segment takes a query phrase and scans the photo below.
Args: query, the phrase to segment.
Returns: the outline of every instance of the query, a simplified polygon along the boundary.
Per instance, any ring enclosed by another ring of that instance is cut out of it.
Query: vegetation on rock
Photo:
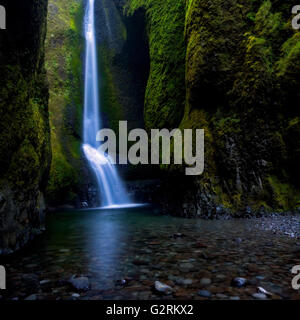
[[[24,0],[19,5],[18,11],[14,11],[14,4],[8,1],[1,2],[9,12],[16,13],[8,20],[7,29],[0,32],[0,71],[1,75],[0,84],[0,253],[8,253],[22,246],[35,234],[43,228],[45,210],[44,193],[47,181],[51,156],[48,114],[48,94],[44,66],[44,42],[46,31],[46,17],[47,7],[45,1],[36,1]],[[28,17],[36,17],[29,20]]]
[[[179,119],[180,128],[204,128],[206,133],[205,154],[206,167],[204,175],[192,180],[182,177],[184,186],[181,196],[181,208],[176,210],[179,214],[213,216],[216,212],[228,208],[237,213],[243,213],[248,206],[257,211],[294,209],[300,205],[299,176],[296,164],[299,159],[299,113],[294,102],[299,100],[299,32],[293,31],[290,24],[292,1],[285,2],[266,0],[231,1],[215,0],[166,1],[146,0],[142,1],[128,0],[124,8],[126,14],[132,15],[141,7],[145,10],[151,65],[145,101],[145,120],[148,128],[159,127],[176,127]],[[172,202],[173,187],[169,183],[170,193],[165,196]],[[173,121],[172,110],[176,110],[176,121]],[[192,203],[189,209],[185,209],[187,203]],[[178,63],[185,67],[185,73]],[[180,99],[173,92],[180,93]],[[184,55],[185,63],[181,62]]]
[[[47,190],[47,199],[50,205],[72,202],[76,199],[79,189],[82,171],[81,151],[80,147],[82,130],[83,94],[83,76],[82,57],[84,45],[84,40],[82,31],[84,7],[83,1],[76,1],[50,0],[48,7],[48,29],[46,41],[46,66],[50,92],[49,105],[51,132],[52,160],[50,175]]]

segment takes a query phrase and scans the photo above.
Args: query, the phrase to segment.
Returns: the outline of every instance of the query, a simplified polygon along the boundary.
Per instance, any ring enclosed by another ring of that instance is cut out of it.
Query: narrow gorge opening
[[[228,0],[226,5],[216,0],[21,0],[16,12],[14,0],[0,0],[6,11],[6,29],[0,28],[0,275],[0,287],[7,286],[6,290],[0,292],[0,300],[194,300],[206,300],[293,299],[298,300],[300,219],[300,170],[300,134],[299,89],[300,33],[291,22],[299,16],[291,11],[292,1],[265,0],[245,1]],[[170,131],[178,128],[177,138],[186,130],[204,137],[204,170],[202,174],[203,160],[198,175],[185,176],[185,169],[193,167],[192,161],[183,164],[179,155],[169,151],[168,141],[188,156],[200,145],[196,140],[166,140],[164,151],[140,165],[138,160],[114,167],[108,157],[99,152],[100,141],[95,138],[99,129],[109,128],[118,134],[120,124],[129,129],[115,140],[129,148],[135,145],[134,138],[128,139],[129,130],[140,128],[145,141],[153,142],[152,129]]]

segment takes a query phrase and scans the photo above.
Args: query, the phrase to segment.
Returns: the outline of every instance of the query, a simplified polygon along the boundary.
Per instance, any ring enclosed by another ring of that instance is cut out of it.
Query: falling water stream
[[[84,109],[84,124],[83,122],[84,138],[83,151],[96,177],[99,193],[99,198],[103,207],[117,207],[130,205],[130,201],[122,182],[118,175],[116,169],[112,164],[109,156],[105,156],[96,149],[100,146],[100,143],[96,141],[96,136],[102,125],[100,117],[99,104],[99,96],[97,55],[95,29],[95,15],[94,0],[89,0],[87,6],[85,16],[85,37],[86,45],[85,68],[85,86]]]

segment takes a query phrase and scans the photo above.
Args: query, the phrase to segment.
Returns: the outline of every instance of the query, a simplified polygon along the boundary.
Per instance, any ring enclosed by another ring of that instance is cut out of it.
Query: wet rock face
[[[44,213],[45,207],[43,193],[47,179],[51,153],[50,149],[48,115],[48,90],[46,85],[44,67],[44,40],[46,28],[47,0],[35,1],[25,0],[23,1],[1,1],[7,12],[7,29],[0,32],[0,74],[5,76],[0,78],[0,254],[10,253],[23,245],[43,228]]]
[[[290,210],[297,208],[299,201],[299,176],[297,168],[300,129],[299,112],[295,107],[295,102],[299,100],[299,62],[299,32],[294,32],[290,25],[292,1],[281,3],[275,0],[245,1],[241,4],[238,0],[194,0],[173,2],[152,0],[146,1],[133,1],[129,2],[129,15],[142,8],[146,11],[146,16],[151,65],[145,101],[145,120],[147,128],[164,127],[197,128],[205,130],[205,170],[202,176],[191,179],[174,174],[173,182],[167,181],[161,193],[163,206],[174,214],[184,216],[195,216],[212,218],[219,215],[226,216],[229,210],[237,216],[261,215],[266,212]],[[187,98],[181,107],[179,99],[166,99],[157,93],[168,92],[165,88],[156,86],[160,79],[164,79],[164,87],[174,89]],[[184,56],[185,69],[176,68],[184,77],[182,84],[172,73],[176,67],[173,59],[173,52]],[[170,125],[171,115],[165,105],[166,101],[172,101],[172,111],[183,111],[182,116]],[[178,23],[177,31],[168,33],[166,21],[170,21],[169,25]],[[174,19],[175,14],[167,15],[172,10],[178,11],[178,21]],[[171,33],[176,42],[166,40]],[[181,169],[168,167],[179,173]],[[172,62],[172,68],[168,68],[168,62]],[[173,78],[179,81],[173,84]],[[167,114],[167,120],[161,113]],[[184,92],[178,89],[185,88]]]

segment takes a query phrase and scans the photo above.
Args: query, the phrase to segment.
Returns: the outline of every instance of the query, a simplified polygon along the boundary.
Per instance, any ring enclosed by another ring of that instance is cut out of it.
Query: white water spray
[[[112,165],[109,157],[106,157],[97,150],[100,144],[96,142],[96,135],[102,125],[99,112],[98,75],[96,41],[94,15],[94,0],[89,0],[87,6],[85,16],[85,37],[86,45],[85,68],[85,86],[84,109],[84,124],[83,122],[84,138],[83,151],[91,167],[95,174],[97,182],[102,206],[109,207],[123,206],[131,203],[130,202],[123,185],[114,166]]]

